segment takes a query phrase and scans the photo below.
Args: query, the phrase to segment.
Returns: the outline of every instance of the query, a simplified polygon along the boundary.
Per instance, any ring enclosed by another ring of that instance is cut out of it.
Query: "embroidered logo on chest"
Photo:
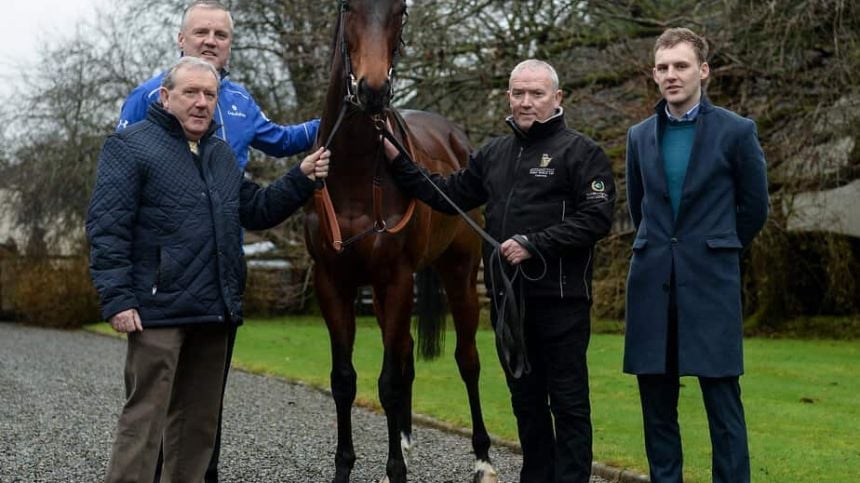
[[[546,178],[554,175],[555,169],[549,166],[553,159],[548,153],[543,153],[539,161],[539,167],[534,167],[529,170],[529,174],[535,177],[540,178]]]
[[[234,103],[227,112],[228,115],[231,116],[244,118],[247,117],[245,113],[239,111],[237,106]]]

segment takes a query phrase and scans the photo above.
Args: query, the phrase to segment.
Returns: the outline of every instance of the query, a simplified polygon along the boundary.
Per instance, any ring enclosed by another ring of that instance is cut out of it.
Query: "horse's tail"
[[[429,267],[416,274],[417,300],[415,306],[415,312],[417,316],[418,350],[419,357],[425,360],[431,360],[436,358],[440,355],[444,345],[445,323],[445,317],[447,309],[447,303],[440,279],[434,271]]]

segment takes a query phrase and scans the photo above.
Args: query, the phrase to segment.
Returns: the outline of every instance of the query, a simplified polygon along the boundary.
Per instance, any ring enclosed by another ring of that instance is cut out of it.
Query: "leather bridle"
[[[325,181],[319,181],[315,195],[316,207],[335,251],[339,254],[348,246],[374,233],[398,233],[408,224],[414,212],[416,201],[411,197],[406,211],[400,221],[392,227],[388,226],[382,214],[383,197],[382,182],[382,174],[385,164],[379,161],[384,157],[382,141],[380,137],[379,144],[379,152],[375,163],[376,172],[373,178],[372,187],[373,224],[365,230],[346,240],[342,240],[341,230]],[[349,108],[361,108],[357,95],[358,82],[354,73],[346,36],[346,15],[350,9],[349,0],[341,0],[340,4],[338,25],[344,74],[345,95],[335,123],[324,145],[325,149],[329,148]],[[388,100],[389,104],[386,109],[394,120],[407,143],[406,126],[394,108],[390,106],[390,101],[393,96],[393,76],[403,40],[400,36],[392,54],[392,63],[389,67],[388,76],[391,92]],[[385,126],[385,113],[370,116],[375,128],[380,134],[389,132]],[[414,160],[414,155],[409,148],[407,155]],[[404,23],[406,14],[404,10]]]

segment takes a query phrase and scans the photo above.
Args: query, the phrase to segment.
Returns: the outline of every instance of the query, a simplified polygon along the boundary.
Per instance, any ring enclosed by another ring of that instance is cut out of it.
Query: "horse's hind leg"
[[[386,476],[391,483],[405,483],[407,479],[407,470],[403,452],[411,437],[411,394],[414,377],[413,357],[412,353],[413,343],[410,331],[410,324],[412,305],[412,273],[405,264],[386,284],[375,286],[377,316],[382,332],[384,350],[382,371],[378,383],[380,401],[386,414],[389,444],[388,461],[386,467]]]
[[[355,337],[355,325],[354,302],[357,288],[351,287],[347,288],[335,286],[329,273],[317,265],[314,274],[316,292],[319,299],[321,309],[329,331],[332,357],[331,388],[336,407],[337,419],[337,446],[335,456],[335,470],[334,483],[347,483],[356,459],[351,432],[351,411],[356,395],[356,372],[352,363],[352,354]]]
[[[489,483],[498,481],[496,472],[490,462],[489,451],[491,441],[483,420],[479,391],[480,362],[475,339],[479,318],[479,307],[476,284],[478,266],[475,251],[469,251],[465,253],[449,250],[434,265],[440,275],[446,291],[457,336],[455,356],[461,377],[467,389],[472,421],[472,444],[476,459],[473,477],[474,482]]]

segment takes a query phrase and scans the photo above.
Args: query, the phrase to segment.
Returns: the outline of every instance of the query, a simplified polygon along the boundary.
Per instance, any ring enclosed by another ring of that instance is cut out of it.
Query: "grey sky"
[[[76,24],[84,20],[89,21],[94,20],[96,7],[104,4],[105,0],[3,0],[3,27],[0,31],[0,81],[0,96],[7,94],[11,91],[10,86],[16,82],[17,77],[16,73],[22,65],[32,62],[42,45],[74,34]]]

